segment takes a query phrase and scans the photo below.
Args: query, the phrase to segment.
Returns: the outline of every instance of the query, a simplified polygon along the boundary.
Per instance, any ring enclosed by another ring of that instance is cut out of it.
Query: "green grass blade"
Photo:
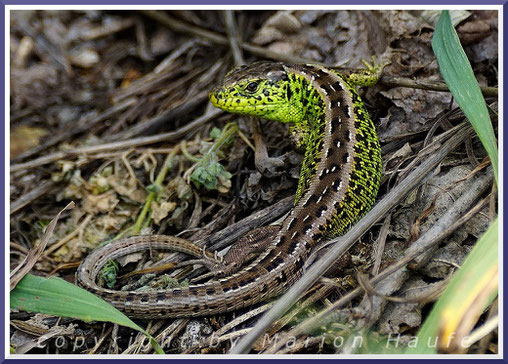
[[[157,353],[163,354],[162,348],[156,343],[155,339],[121,312],[105,301],[89,292],[62,279],[56,277],[44,278],[27,274],[16,286],[11,292],[10,297],[10,306],[11,308],[29,312],[38,312],[53,315],[74,318],[89,322],[90,321],[103,321],[115,323],[124,326],[140,331],[148,337]]]
[[[420,329],[414,344],[408,348],[407,353],[412,354],[435,354],[439,348],[444,351],[459,352],[463,349],[454,336],[458,332],[467,333],[481,313],[494,299],[497,295],[498,253],[498,223],[497,218],[478,241],[439,299],[435,304],[431,312]],[[443,11],[436,26],[432,44],[435,53],[439,64],[441,73],[451,92],[478,135],[490,158],[497,182],[498,170],[498,158],[497,143],[485,102],[468,60],[462,48],[447,11]]]
[[[470,64],[460,43],[457,33],[452,25],[448,11],[443,11],[436,25],[434,35],[432,41],[432,46],[437,59],[442,76],[447,85],[459,106],[469,120],[480,139],[490,158],[494,171],[495,177],[497,183],[498,177],[498,156],[497,143],[491,121],[488,112],[486,104]]]
[[[419,331],[414,345],[407,350],[406,354],[434,354],[438,351],[435,345],[436,337],[440,337],[436,344],[445,348],[453,348],[457,327],[465,322],[464,317],[478,317],[497,295],[498,255],[498,220],[496,219],[478,241],[439,299],[436,303]],[[471,326],[477,321],[471,320]]]

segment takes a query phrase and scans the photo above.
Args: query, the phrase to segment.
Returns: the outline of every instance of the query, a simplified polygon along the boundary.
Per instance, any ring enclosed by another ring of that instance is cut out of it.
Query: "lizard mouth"
[[[216,92],[212,91],[209,95],[209,99],[214,106],[219,107],[220,107],[219,101],[218,100],[216,96]]]
[[[209,100],[214,106],[226,111],[234,113],[247,113],[251,115],[260,115],[266,114],[280,107],[280,104],[276,103],[268,104],[265,103],[261,104],[256,104],[256,100],[245,99],[230,97],[220,97],[220,90],[218,91],[213,90],[209,95]]]

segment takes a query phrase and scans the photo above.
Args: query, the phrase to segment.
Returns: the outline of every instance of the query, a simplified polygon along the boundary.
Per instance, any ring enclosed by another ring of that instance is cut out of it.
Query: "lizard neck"
[[[349,87],[343,79],[332,71],[318,66],[308,65],[285,65],[290,89],[288,103],[303,104],[304,110],[301,131],[307,141],[294,208],[284,221],[281,229],[270,250],[254,264],[259,264],[269,271],[280,272],[281,278],[292,277],[297,278],[301,275],[303,264],[312,249],[323,237],[331,232],[334,235],[342,234],[351,221],[336,221],[341,210],[366,210],[371,207],[374,197],[369,198],[357,206],[352,201],[355,191],[350,188],[351,177],[355,171],[355,164],[360,156],[357,152],[357,127],[354,101]],[[377,193],[376,179],[374,178],[375,187],[359,194],[370,195]],[[366,121],[369,129],[375,129],[370,119]],[[283,264],[281,257],[285,257],[284,261],[291,264]],[[379,173],[379,165],[373,169]],[[348,217],[356,219],[351,212]]]
[[[241,271],[227,278],[219,280],[224,293],[241,296],[246,301],[259,301],[271,296],[278,295],[292,285],[302,274],[305,261],[314,246],[325,236],[341,235],[368,211],[374,203],[379,186],[382,166],[379,144],[374,126],[354,88],[347,83],[340,75],[323,67],[312,65],[291,65],[280,63],[268,66],[264,64],[254,66],[253,73],[248,69],[243,70],[242,77],[259,80],[258,71],[267,67],[282,81],[275,89],[279,99],[284,98],[279,111],[274,112],[271,107],[265,115],[261,101],[253,108],[260,116],[292,124],[304,135],[305,151],[294,208],[282,224],[281,229],[270,247],[253,262]],[[273,96],[273,83],[267,82],[266,92]],[[225,103],[231,105],[236,104],[233,99]]]
[[[350,177],[354,169],[356,137],[357,133],[355,122],[354,103],[348,86],[341,77],[332,71],[322,67],[310,65],[285,66],[292,86],[296,90],[293,94],[296,99],[298,89],[302,89],[300,102],[303,103],[308,126],[304,131],[308,141],[301,172],[300,181],[294,208],[284,223],[281,233],[286,239],[306,242],[308,247],[314,246],[328,229],[340,205],[340,201],[344,200],[349,185]]]
[[[131,241],[119,241],[116,245],[101,248],[78,269],[81,282],[129,314],[141,317],[167,317],[200,316],[235,310],[277,295],[288,289],[302,275],[303,265],[313,246],[324,236],[333,236],[342,234],[368,211],[374,203],[380,182],[382,165],[379,145],[374,126],[355,90],[340,75],[319,66],[260,62],[228,74],[221,85],[212,91],[209,98],[215,105],[232,112],[263,117],[294,124],[295,131],[303,133],[306,147],[294,208],[285,220],[272,245],[250,265],[232,275],[202,284],[167,291],[145,292],[113,292],[97,287],[93,281],[98,270],[105,259],[115,255],[120,244],[123,254],[148,248],[167,248],[174,239],[154,236],[143,239],[137,237]],[[181,251],[192,252],[199,256],[201,248],[181,242],[172,244]]]

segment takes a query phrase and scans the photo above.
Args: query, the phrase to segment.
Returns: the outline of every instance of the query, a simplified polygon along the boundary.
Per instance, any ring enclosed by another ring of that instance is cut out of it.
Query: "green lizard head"
[[[272,62],[257,62],[250,65],[237,68],[227,74],[219,85],[210,92],[209,98],[213,105],[229,112],[238,114],[256,116],[285,123],[289,122],[296,123],[303,119],[303,109],[300,102],[293,95],[288,74],[285,69],[284,64]]]

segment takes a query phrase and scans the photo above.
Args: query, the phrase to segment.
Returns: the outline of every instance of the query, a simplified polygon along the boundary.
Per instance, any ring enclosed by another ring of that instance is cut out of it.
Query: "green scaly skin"
[[[267,77],[274,69],[287,66],[292,68],[297,66],[278,63],[258,62],[249,66],[243,66],[228,73],[221,84],[210,93],[210,99],[213,105],[229,112],[245,115],[249,115],[290,124],[290,133],[299,149],[306,149],[295,199],[295,205],[309,188],[310,181],[317,171],[317,164],[321,157],[326,118],[325,113],[325,98],[317,91],[315,86],[300,74],[288,72],[281,77]],[[346,85],[354,107],[354,124],[357,140],[354,146],[355,161],[350,172],[348,190],[334,216],[323,233],[327,236],[341,235],[371,208],[375,201],[380,183],[382,166],[380,148],[375,128],[361,100],[356,91],[355,86],[370,86],[375,84],[380,77],[383,66],[372,66],[364,61],[368,69],[346,74],[331,70],[343,80]]]
[[[287,290],[302,276],[306,260],[322,237],[342,234],[374,204],[380,181],[381,165],[380,149],[374,126],[354,88],[354,84],[373,84],[379,76],[376,68],[355,74],[339,75],[319,66],[261,62],[241,68],[227,75],[219,86],[211,92],[210,99],[213,104],[227,111],[261,117],[291,124],[290,131],[300,147],[306,149],[294,208],[282,222],[274,237],[267,239],[269,244],[254,261],[239,271],[213,281],[186,287],[148,292],[126,291],[114,291],[100,287],[94,282],[97,274],[107,261],[134,252],[150,249],[173,250],[200,257],[203,253],[202,248],[183,239],[163,235],[138,236],[119,240],[96,250],[82,263],[77,273],[79,283],[106,299],[129,316],[143,318],[182,317],[211,315],[241,309],[276,296]],[[252,232],[244,237],[247,242],[258,239]],[[262,240],[266,238],[264,229],[259,231]]]

